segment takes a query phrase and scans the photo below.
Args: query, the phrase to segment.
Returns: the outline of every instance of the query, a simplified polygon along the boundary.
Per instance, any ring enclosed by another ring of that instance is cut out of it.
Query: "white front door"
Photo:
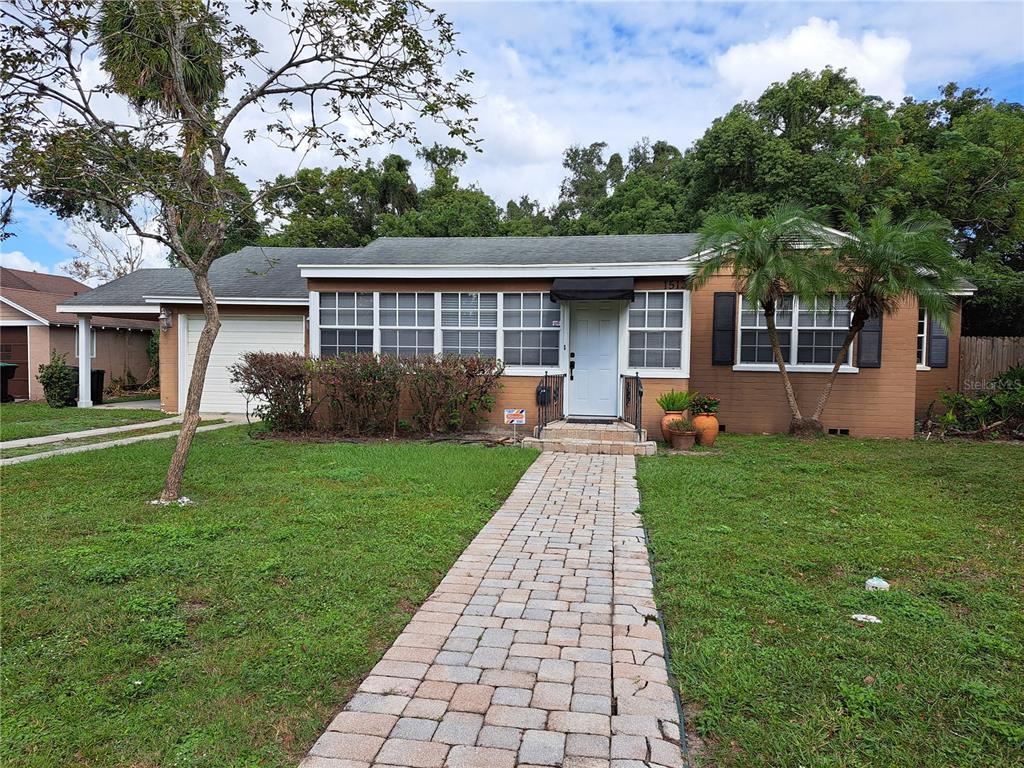
[[[612,417],[618,415],[618,362],[620,301],[575,301],[570,304],[570,365],[574,364],[568,388],[570,416],[591,416]]]

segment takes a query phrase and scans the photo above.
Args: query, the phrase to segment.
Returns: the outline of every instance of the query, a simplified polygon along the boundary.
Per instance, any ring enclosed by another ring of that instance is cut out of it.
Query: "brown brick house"
[[[75,315],[57,310],[57,304],[90,292],[90,287],[69,277],[18,270],[2,267],[0,271],[0,359],[19,365],[9,387],[10,394],[17,398],[42,399],[43,393],[37,377],[39,366],[49,361],[52,350],[64,354],[69,365],[78,365],[78,319]],[[105,371],[107,383],[114,377],[122,378],[129,372],[139,381],[144,380],[150,367],[147,347],[157,324],[151,320],[96,315],[90,325],[89,348],[91,368]]]
[[[228,382],[227,367],[246,351],[256,349],[329,355],[360,351],[402,355],[452,353],[492,355],[505,362],[506,372],[492,421],[499,427],[503,408],[526,408],[529,428],[537,419],[536,389],[544,374],[564,377],[563,410],[570,417],[606,419],[625,415],[625,378],[640,375],[644,388],[642,426],[652,429],[660,417],[655,397],[669,388],[706,390],[722,397],[721,420],[728,432],[784,431],[789,420],[778,372],[771,358],[762,318],[745,306],[730,277],[722,276],[698,291],[691,291],[688,280],[696,265],[696,234],[531,238],[381,238],[360,249],[247,248],[216,261],[210,275],[224,316],[204,390],[203,409],[213,411],[244,410],[245,402]],[[948,333],[909,305],[861,335],[844,366],[824,419],[825,427],[864,436],[910,437],[916,416],[954,376],[960,323],[955,318]],[[161,317],[161,375],[163,408],[174,412],[182,401],[203,316],[187,271],[143,270],[64,303],[63,310],[83,314],[117,311],[127,317]],[[841,299],[804,306],[794,298],[777,317],[801,402],[810,408],[850,321]]]

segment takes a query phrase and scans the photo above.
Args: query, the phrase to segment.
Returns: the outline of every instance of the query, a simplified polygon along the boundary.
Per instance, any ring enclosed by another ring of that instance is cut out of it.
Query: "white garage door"
[[[221,328],[215,341],[207,373],[200,409],[205,412],[225,412],[244,413],[246,409],[246,398],[236,391],[230,380],[229,367],[240,360],[243,354],[250,351],[304,353],[304,318],[299,316],[257,317],[221,316]],[[183,324],[186,331],[185,358],[186,362],[181,380],[179,397],[183,407],[199,337],[205,322],[203,316],[188,316]]]

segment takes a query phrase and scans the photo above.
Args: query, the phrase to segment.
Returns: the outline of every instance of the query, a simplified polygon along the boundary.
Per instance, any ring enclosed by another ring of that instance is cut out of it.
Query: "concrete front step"
[[[657,451],[656,443],[652,441],[639,442],[620,440],[601,440],[581,438],[553,438],[546,435],[542,438],[523,438],[522,443],[523,447],[530,447],[539,449],[545,452],[559,452],[579,454],[637,455],[654,455]]]
[[[544,440],[580,440],[643,443],[647,440],[646,430],[642,430],[638,436],[634,426],[621,420],[609,423],[578,423],[562,421],[553,422],[545,426],[541,431],[540,438]]]

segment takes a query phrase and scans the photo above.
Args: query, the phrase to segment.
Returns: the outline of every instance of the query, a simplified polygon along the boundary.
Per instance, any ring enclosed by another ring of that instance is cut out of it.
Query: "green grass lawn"
[[[660,457],[641,460],[639,471],[643,515],[655,559],[657,597],[667,623],[673,670],[691,718],[687,725],[704,740],[698,766],[1024,766],[1024,446],[836,439],[802,442],[783,437],[724,436],[715,455]],[[893,583],[889,593],[866,593],[863,581],[877,575]],[[848,618],[857,612],[878,615],[882,625],[861,625]]]
[[[437,444],[309,445],[250,439],[242,426],[198,435],[184,489],[195,506],[149,506],[159,488],[174,441],[156,441],[5,467],[3,515],[2,708],[0,763],[6,766],[287,766],[303,753],[535,458],[534,451]]]
[[[0,441],[14,440],[84,430],[118,426],[161,419],[169,417],[158,410],[136,409],[107,409],[70,407],[55,409],[43,403],[27,402],[0,405]]]
[[[142,426],[137,429],[128,430],[112,434],[80,438],[51,443],[44,443],[17,448],[0,450],[0,459],[50,452],[67,448],[127,439],[134,437],[160,433],[177,433],[180,429],[180,424],[175,423],[161,426],[146,427]],[[224,423],[225,419],[203,419],[200,426],[208,426]]]

